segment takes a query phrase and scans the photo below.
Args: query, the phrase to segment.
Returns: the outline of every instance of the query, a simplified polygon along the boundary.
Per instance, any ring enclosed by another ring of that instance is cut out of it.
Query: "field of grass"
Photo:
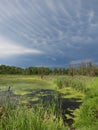
[[[87,112],[88,111],[84,110],[85,103],[88,107],[91,106],[91,105],[88,100],[93,100],[93,99],[90,98],[94,98],[98,95],[98,77],[92,77],[76,76],[72,77],[68,76],[45,76],[42,80],[40,76],[36,76],[10,75],[0,75],[0,96],[2,100],[0,100],[1,105],[0,112],[0,120],[1,118],[0,130],[40,130],[68,130],[69,125],[70,123],[70,119],[75,120],[75,124],[74,122],[73,125],[76,129],[77,130],[84,130],[88,128],[88,130],[92,130],[94,126],[90,127],[90,126],[85,126],[85,122],[83,122],[81,115],[83,111],[87,113]],[[10,108],[8,103],[6,106],[8,107],[4,107],[4,103],[9,102],[8,98],[6,101],[5,96],[6,98],[10,97],[11,102],[10,103]],[[94,99],[94,101],[92,101],[92,107],[95,107],[93,106],[96,100]],[[10,94],[8,94],[8,89],[10,85]],[[19,103],[16,103],[16,99],[18,99]],[[61,101],[62,106],[58,105]],[[62,117],[62,113],[64,114],[64,118]],[[77,108],[81,105],[80,109]],[[20,106],[21,103],[24,106]],[[90,119],[88,124],[89,125],[89,124],[91,120]],[[58,118],[59,114],[61,116]],[[72,116],[75,115],[75,118]],[[97,107],[96,105],[96,109],[97,111]],[[92,112],[90,113],[88,114],[92,114]],[[44,106],[43,104],[44,101]],[[80,104],[82,103],[83,105]],[[11,105],[14,104],[16,105]]]

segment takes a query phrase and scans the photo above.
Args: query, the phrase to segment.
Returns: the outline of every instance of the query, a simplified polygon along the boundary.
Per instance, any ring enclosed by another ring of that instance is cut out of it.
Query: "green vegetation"
[[[84,125],[86,129],[91,130],[97,130],[98,126],[98,97],[93,97],[95,98],[92,98],[84,102],[82,106],[81,106],[79,111],[78,112],[78,118],[77,116],[76,121],[74,125],[77,127],[81,128],[82,127],[83,129]]]
[[[85,95],[86,95],[82,105],[81,104],[80,108],[76,113],[76,117],[74,126],[81,129],[78,130],[87,130],[85,129],[90,130],[97,130],[98,126],[98,79],[97,77],[93,77],[91,78],[90,79],[90,80],[87,85],[87,90],[85,91]]]
[[[6,74],[21,75],[40,75],[42,79],[44,76],[45,75],[69,75],[73,76],[77,75],[92,76],[98,76],[98,66],[95,66],[91,63],[93,62],[84,63],[86,62],[82,63],[81,62],[80,67],[77,67],[75,68],[73,63],[71,68],[57,68],[51,69],[47,67],[33,67],[23,68],[12,66],[0,65],[0,74]]]
[[[68,130],[69,126],[75,128],[75,130],[97,130],[98,124],[98,77],[76,76],[60,76],[50,75],[44,76],[41,80],[41,77],[37,75],[38,76],[28,75],[0,75],[0,105],[1,103],[0,110],[0,130],[54,130]],[[72,105],[76,104],[75,105],[79,104],[82,103],[79,108]],[[74,120],[74,122],[70,125],[70,120]],[[8,93],[8,89],[10,85],[10,94]],[[62,110],[62,104],[64,108]],[[61,103],[65,102],[65,104]],[[1,95],[4,94],[3,96]]]
[[[79,76],[69,77],[67,76],[66,78],[62,79],[62,83],[61,80],[61,79],[58,81],[57,82],[58,87],[60,90],[62,85],[64,89],[66,87],[68,90],[70,86],[75,90],[76,90],[81,93],[81,91],[83,95],[83,92],[85,96],[84,97],[83,102],[79,109],[76,109],[74,112],[75,117],[74,119],[75,123],[73,124],[73,127],[77,128],[75,129],[77,130],[97,130],[98,126],[98,78],[96,77],[91,77]],[[77,96],[76,97],[80,97],[81,94]],[[76,96],[76,94],[73,92],[75,97],[75,94]],[[61,83],[59,85],[58,82],[59,82]],[[69,93],[68,93],[69,95],[68,96],[71,94]],[[65,91],[64,93],[66,93]],[[71,98],[70,96],[69,98]],[[72,94],[71,95],[72,97]]]
[[[24,68],[17,67],[13,66],[0,65],[0,74],[12,74],[16,75],[14,74],[21,75],[40,75],[42,78],[45,74],[46,75],[52,74],[57,75],[55,74],[60,75],[68,74],[68,69],[62,68],[56,68],[53,70],[47,67],[29,67],[24,69]]]
[[[54,116],[53,113],[54,113],[54,109],[51,108],[53,107],[45,108],[42,106],[38,106],[35,108],[19,107],[15,108],[17,109],[12,109],[8,107],[5,109],[3,109],[3,113],[1,117],[0,115],[1,120],[0,125],[0,130],[53,130],[51,129],[56,130],[66,130],[64,124],[63,126],[63,122],[62,119],[57,120]]]

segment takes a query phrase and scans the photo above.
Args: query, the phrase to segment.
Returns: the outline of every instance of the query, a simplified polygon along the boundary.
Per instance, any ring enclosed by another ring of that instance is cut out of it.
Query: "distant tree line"
[[[12,66],[0,65],[0,74],[9,74],[24,75],[41,75],[43,77],[45,75],[52,75],[50,74],[55,75],[72,75],[70,76],[79,75],[85,75],[94,76],[98,76],[98,66],[95,66],[90,63],[88,66],[82,65],[78,68],[73,68],[75,67],[69,68],[56,68],[52,69],[47,67],[32,67],[24,68]]]
[[[12,66],[0,65],[0,74],[23,74],[24,70],[23,68]]]
[[[0,74],[18,74],[22,75],[20,74],[27,75],[44,75],[55,74],[59,75],[58,74],[60,75],[63,74],[61,75],[68,74],[68,69],[63,68],[59,68],[51,69],[47,67],[32,67],[24,68],[12,66],[0,65]]]

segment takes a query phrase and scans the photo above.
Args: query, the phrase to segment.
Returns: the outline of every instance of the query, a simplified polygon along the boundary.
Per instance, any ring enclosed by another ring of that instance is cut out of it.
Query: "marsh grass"
[[[25,106],[17,106],[17,107],[13,109],[10,104],[10,106],[5,105],[7,106],[3,107],[2,116],[0,116],[0,130],[66,130],[65,126],[64,126],[62,118],[57,118],[55,111],[56,111],[54,102],[51,106],[49,104],[49,107],[46,107],[42,104],[38,105],[35,107],[29,108]]]
[[[84,92],[88,91],[89,87],[88,86],[90,82],[91,84],[91,77],[89,78],[90,77],[80,76],[75,76],[73,77],[69,76],[65,76],[67,77],[57,80],[57,85],[58,89],[67,88],[65,87],[70,87],[74,89],[83,93],[86,93]]]
[[[75,119],[75,123],[73,124],[77,129],[75,130],[97,130],[98,128],[98,77],[90,77],[89,79],[89,83],[88,81],[85,87],[86,89],[84,90],[87,90],[83,92],[85,92],[85,97],[83,102],[82,105],[81,105],[79,110],[77,110]]]
[[[79,92],[83,93],[85,96],[83,100],[83,102],[79,109],[76,109],[74,112],[74,117],[75,115],[73,126],[74,128],[75,126],[76,130],[97,130],[98,128],[98,77],[92,77],[80,76],[68,77],[68,76],[64,78],[66,79],[59,80],[60,82],[61,87],[59,86],[58,81],[57,79],[57,85],[58,89],[67,88],[67,89],[69,88],[70,90],[70,87]],[[70,92],[69,90],[69,94],[70,96]],[[75,92],[74,95],[75,97]]]
[[[27,89],[28,87],[28,90],[32,91],[36,88],[39,89],[39,88],[56,90],[60,92],[65,94],[65,98],[70,98],[82,96],[80,93],[85,94],[82,105],[79,109],[75,111],[75,120],[74,118],[75,123],[73,125],[76,129],[77,130],[97,130],[98,126],[98,77],[96,77],[76,76],[72,77],[68,76],[60,77],[62,76],[51,77],[51,76],[46,78],[46,79],[41,80],[40,77],[36,76],[35,77],[31,76],[13,76],[7,75],[5,79],[5,76],[0,76],[0,91],[2,90],[6,90],[6,86],[11,85],[13,90],[14,94],[18,94],[23,95],[29,93],[30,93]],[[64,123],[62,117],[61,107],[59,103],[58,102],[58,95],[56,95],[56,96],[52,102],[50,104],[47,100],[46,104],[41,103],[33,107],[22,106],[15,100],[9,97],[0,99],[1,104],[0,111],[0,130],[68,130],[69,127],[64,125]],[[57,81],[60,81],[59,86],[57,85]]]
[[[10,92],[8,93],[5,94],[7,95],[1,96],[2,98],[0,102],[1,105],[0,110],[0,130],[66,130],[67,127],[64,126],[63,120],[61,114],[60,104],[58,102],[58,98],[55,96],[53,100],[51,102],[49,101],[44,101],[46,102],[40,101],[40,103],[35,105],[34,105],[31,107],[29,107],[25,105],[22,106],[17,100],[20,100],[18,99],[13,99],[10,94]]]

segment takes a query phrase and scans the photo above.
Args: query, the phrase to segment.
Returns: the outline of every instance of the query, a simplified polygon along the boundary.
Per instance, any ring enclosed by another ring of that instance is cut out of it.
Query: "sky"
[[[67,67],[70,62],[74,62],[90,60],[96,64],[98,64],[98,0],[0,0],[0,64],[11,65],[23,67],[33,66],[37,66],[60,67]]]

